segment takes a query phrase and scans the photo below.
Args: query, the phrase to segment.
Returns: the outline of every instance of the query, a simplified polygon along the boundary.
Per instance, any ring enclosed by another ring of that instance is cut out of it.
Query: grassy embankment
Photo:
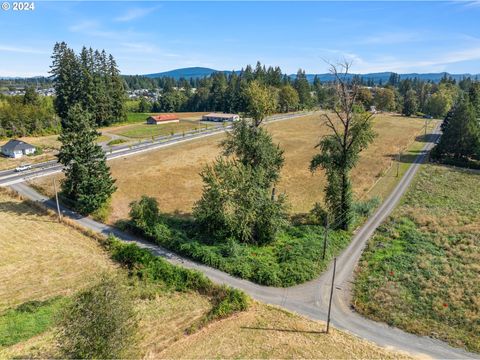
[[[210,244],[203,242],[189,221],[168,215],[166,220],[172,231],[171,235],[151,239],[162,245],[209,265],[243,278],[267,285],[286,286],[310,280],[324,270],[331,259],[350,242],[349,232],[331,232],[325,259],[322,260],[324,230],[322,226],[314,225],[293,226],[282,232],[274,243],[266,246],[248,246],[240,245],[231,250],[230,244]],[[201,196],[202,183],[198,174],[205,163],[212,161],[220,152],[218,145],[223,136],[216,137],[195,141],[153,152],[110,162],[113,175],[117,180],[118,189],[112,199],[113,212],[108,221],[124,220],[128,215],[128,204],[145,194],[157,198],[162,212],[190,212],[192,204]],[[268,124],[268,128],[285,151],[286,164],[282,174],[282,180],[276,189],[286,192],[293,207],[293,213],[310,211],[315,201],[322,201],[325,178],[322,172],[312,176],[308,169],[309,162],[316,151],[313,147],[324,130],[320,117],[316,115]],[[384,176],[392,166],[393,160],[397,151],[410,145],[423,126],[423,120],[387,115],[381,115],[376,118],[374,128],[379,135],[370,148],[363,153],[360,163],[353,173],[354,190],[358,198],[369,198],[368,192],[380,177]],[[47,193],[51,182],[40,179],[33,183]],[[366,216],[371,206],[366,209],[359,208],[358,218]],[[399,179],[394,177],[393,184]]]
[[[455,346],[465,347],[472,351],[480,352],[480,264],[480,195],[479,190],[480,174],[459,169],[435,165],[424,165],[401,204],[389,219],[378,230],[362,256],[356,280],[354,304],[357,310],[363,314],[414,333],[431,336],[444,340]]]
[[[122,271],[93,237],[66,224],[58,223],[55,218],[29,203],[0,190],[0,221],[3,227],[0,233],[0,281],[3,285],[0,290],[0,358],[49,358],[58,356],[55,340],[55,324],[59,311],[71,295],[92,283],[102,271]],[[192,335],[186,335],[185,330],[196,324],[212,311],[212,301],[195,291],[176,291],[161,284],[137,282],[132,290],[135,294],[135,306],[140,318],[140,355],[148,358],[263,357],[292,357],[381,358],[389,359],[405,357],[334,329],[329,336],[322,334],[324,323],[311,321],[284,311],[257,303],[253,304],[250,310],[211,324]],[[116,251],[117,260],[120,252]]]

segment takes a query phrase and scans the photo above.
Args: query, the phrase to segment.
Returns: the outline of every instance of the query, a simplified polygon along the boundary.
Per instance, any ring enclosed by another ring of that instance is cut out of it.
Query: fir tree
[[[102,207],[107,201],[116,189],[108,167],[106,164],[106,157],[104,152],[100,146],[96,144],[96,140],[100,134],[96,131],[94,122],[91,115],[82,108],[80,104],[73,105],[64,120],[62,132],[59,138],[62,144],[61,148],[58,155],[59,162],[64,165],[65,179],[62,184],[62,189],[63,193],[68,199],[72,201],[76,210],[83,214],[89,214]]]

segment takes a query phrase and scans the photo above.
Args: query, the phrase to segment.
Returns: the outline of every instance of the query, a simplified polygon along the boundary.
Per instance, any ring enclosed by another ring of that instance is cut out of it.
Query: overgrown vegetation
[[[399,207],[385,224],[381,226],[370,242],[361,259],[354,290],[354,306],[362,314],[415,333],[435,337],[446,341],[455,346],[463,346],[472,351],[480,352],[480,319],[478,310],[480,306],[479,258],[480,242],[480,195],[478,191],[479,174],[433,165],[425,165]]]
[[[57,337],[62,357],[73,359],[91,359],[130,358],[136,355],[138,323],[138,318],[135,313],[133,298],[126,287],[122,278],[109,275],[104,275],[99,282],[75,295],[70,303],[62,312],[62,318],[58,326],[58,333]]]
[[[139,201],[131,204],[131,219],[124,226],[142,235],[156,243],[188,257],[231,274],[260,284],[274,286],[289,286],[311,280],[325,269],[333,257],[339,254],[348,244],[350,240],[350,233],[342,230],[330,231],[327,244],[325,260],[322,258],[325,229],[320,225],[301,225],[289,226],[279,232],[272,242],[261,245],[249,243],[241,243],[230,237],[221,242],[215,241],[209,236],[201,235],[193,220],[160,214],[156,200],[152,198],[144,197]],[[355,207],[358,211],[356,219],[360,222],[373,211],[378,203],[378,198]]]
[[[108,246],[113,258],[128,269],[131,275],[147,282],[158,282],[164,285],[166,290],[185,291],[195,291],[210,298],[213,306],[211,310],[200,319],[198,323],[195,324],[187,331],[192,332],[211,321],[227,317],[236,312],[243,311],[248,308],[249,299],[244,293],[238,290],[225,286],[216,285],[204,275],[200,272],[173,265],[161,258],[154,255],[148,250],[139,248],[136,244],[128,244],[122,243],[112,237],[109,237]]]
[[[7,96],[0,94],[0,139],[6,137],[40,136],[45,135],[58,133],[60,129],[60,120],[56,115],[54,110],[52,98],[46,97],[32,96],[25,98],[25,96]]]

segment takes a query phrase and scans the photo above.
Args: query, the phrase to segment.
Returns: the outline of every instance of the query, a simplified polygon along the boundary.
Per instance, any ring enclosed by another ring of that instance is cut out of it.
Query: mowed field
[[[104,129],[101,133],[106,134],[112,134],[134,139],[142,139],[168,135],[177,134],[188,131],[206,129],[212,125],[201,124],[200,122],[192,120],[181,120],[177,123],[170,123],[154,125],[150,125],[142,123],[118,126]]]
[[[35,300],[45,300],[52,297],[62,295],[69,295],[90,283],[100,272],[112,269],[113,265],[96,241],[60,223],[29,204],[7,194],[4,190],[0,189],[0,285],[0,312],[6,308],[18,305],[26,301]]]
[[[193,205],[201,197],[202,183],[199,173],[205,165],[212,162],[221,152],[219,145],[225,135],[216,135],[129,157],[116,159],[109,162],[118,190],[114,193],[112,201],[112,212],[108,222],[112,223],[127,216],[130,202],[139,198],[144,194],[158,198],[162,212],[171,212],[190,213]],[[325,178],[322,170],[313,174],[308,170],[310,160],[317,151],[315,147],[321,136],[327,132],[324,121],[319,114],[266,124],[274,139],[285,151],[285,166],[282,171],[282,178],[276,190],[286,193],[292,206],[292,212],[308,212],[316,201],[322,201]],[[393,163],[393,156],[413,142],[425,124],[422,119],[406,118],[395,115],[376,115],[374,122],[374,128],[378,135],[373,144],[362,153],[359,163],[353,172],[353,184],[356,197],[365,197],[371,188]],[[53,194],[52,181],[48,178],[33,179],[33,184],[49,195]]]
[[[110,260],[107,253],[99,246],[96,240],[65,224],[58,223],[55,218],[34,206],[0,189],[0,223],[2,227],[0,234],[0,315],[0,358],[60,358],[55,338],[55,320],[63,304],[57,302],[55,307],[44,306],[40,309],[48,310],[49,325],[42,323],[45,313],[37,310],[31,312],[18,310],[17,306],[33,300],[49,300],[61,297],[62,301],[95,281],[103,271],[119,272],[123,271]],[[210,300],[193,292],[178,292],[157,288],[150,288],[140,281],[132,290],[139,319],[139,357],[152,359],[163,358],[224,358],[229,357],[258,358],[289,358],[294,357],[323,358],[374,358],[391,359],[408,358],[400,354],[392,352],[332,328],[330,336],[324,334],[325,323],[312,321],[285,311],[255,302],[248,311],[209,325],[193,335],[186,335],[185,330],[211,309]],[[18,332],[19,341],[3,346],[11,337],[13,329]],[[28,330],[33,327],[44,329],[28,337]]]

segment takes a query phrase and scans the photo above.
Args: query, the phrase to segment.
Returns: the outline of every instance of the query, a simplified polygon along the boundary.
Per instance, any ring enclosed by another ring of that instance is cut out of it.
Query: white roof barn
[[[211,114],[203,115],[201,120],[206,121],[222,122],[225,121],[237,121],[240,119],[239,115],[235,114],[217,113],[209,113]]]

